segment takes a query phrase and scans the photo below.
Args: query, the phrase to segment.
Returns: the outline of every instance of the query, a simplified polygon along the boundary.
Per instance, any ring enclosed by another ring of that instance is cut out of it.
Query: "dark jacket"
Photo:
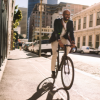
[[[22,43],[19,42],[19,46],[22,46]]]
[[[55,41],[56,40],[60,39],[60,35],[62,32],[63,24],[62,23],[62,19],[56,19],[54,22],[54,31],[51,36],[49,41],[50,43]],[[67,31],[65,35],[63,36],[65,39],[69,39],[68,35],[68,33],[71,39],[71,41],[75,41],[74,36],[73,23],[73,21],[69,20],[67,23],[66,28],[67,26]]]

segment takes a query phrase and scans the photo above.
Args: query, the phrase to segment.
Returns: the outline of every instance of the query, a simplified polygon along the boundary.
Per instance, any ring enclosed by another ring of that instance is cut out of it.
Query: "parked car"
[[[29,44],[25,44],[25,46],[23,48],[26,52],[28,49]]]
[[[93,49],[95,50],[91,51],[97,54],[100,54],[100,47],[99,45],[98,49]]]
[[[77,48],[76,45],[73,49],[72,47],[72,52],[75,53],[77,52]]]
[[[94,51],[94,48],[92,48],[89,46],[82,46],[81,49],[80,53],[84,54],[85,53],[90,53]]]
[[[34,42],[25,42],[25,44],[23,48],[24,50],[28,51],[28,47]]]
[[[45,53],[50,52],[52,54],[51,42],[50,44],[49,41],[50,40],[42,40],[41,43],[41,53],[44,52]],[[39,41],[34,45],[33,50],[35,53],[39,54]]]
[[[34,44],[34,42],[32,43],[28,46],[28,51],[32,52],[32,48]]]
[[[97,54],[100,54],[100,45],[97,50]]]

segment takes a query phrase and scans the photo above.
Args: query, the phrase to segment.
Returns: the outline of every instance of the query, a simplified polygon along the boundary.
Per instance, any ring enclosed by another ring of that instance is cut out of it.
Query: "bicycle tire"
[[[58,73],[58,56],[57,59],[55,67],[55,79],[57,77]]]
[[[74,66],[73,63],[70,57],[67,56],[65,59],[65,60],[64,59],[62,64],[62,68],[61,68],[61,80],[62,80],[62,83],[65,89],[69,90],[72,86],[73,85],[73,81],[74,81]],[[64,65],[67,68],[65,69],[67,71],[68,70],[68,64],[69,64],[70,67],[69,68],[71,69],[70,74],[72,72],[72,75],[71,75],[72,77],[71,77],[71,81],[70,82],[68,82],[68,79],[66,83],[66,80],[64,79],[64,75],[67,76],[65,78],[68,78],[68,72],[67,72],[67,75],[66,72],[64,73]],[[65,61],[67,61],[68,60],[68,64],[65,63]],[[69,85],[66,85],[67,83],[69,83]],[[63,75],[63,74],[65,74]],[[65,64],[66,64],[66,65]]]

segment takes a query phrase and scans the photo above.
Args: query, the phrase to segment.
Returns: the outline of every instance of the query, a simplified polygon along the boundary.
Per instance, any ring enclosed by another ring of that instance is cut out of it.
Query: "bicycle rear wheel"
[[[73,85],[74,77],[74,66],[72,60],[71,61],[70,57],[65,57],[67,58],[63,61],[61,71],[61,75],[62,83],[65,89],[69,90],[72,86]]]

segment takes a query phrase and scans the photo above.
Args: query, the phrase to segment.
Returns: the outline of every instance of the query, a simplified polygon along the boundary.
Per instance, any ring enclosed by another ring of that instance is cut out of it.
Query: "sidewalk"
[[[50,66],[51,61],[50,60],[43,57],[38,57],[38,55],[28,52],[22,50],[21,52],[19,49],[16,49],[12,51],[11,52],[7,62],[3,75],[3,76],[0,83],[0,100],[36,100],[32,98],[34,98],[34,94],[37,93],[37,88],[40,83],[46,78],[51,76],[51,71]],[[41,95],[40,93],[40,98],[37,100],[46,100],[47,94],[46,94],[42,96]],[[47,72],[44,68],[43,70],[43,66],[45,66],[49,69],[48,70]],[[38,96],[39,98],[39,95]]]

